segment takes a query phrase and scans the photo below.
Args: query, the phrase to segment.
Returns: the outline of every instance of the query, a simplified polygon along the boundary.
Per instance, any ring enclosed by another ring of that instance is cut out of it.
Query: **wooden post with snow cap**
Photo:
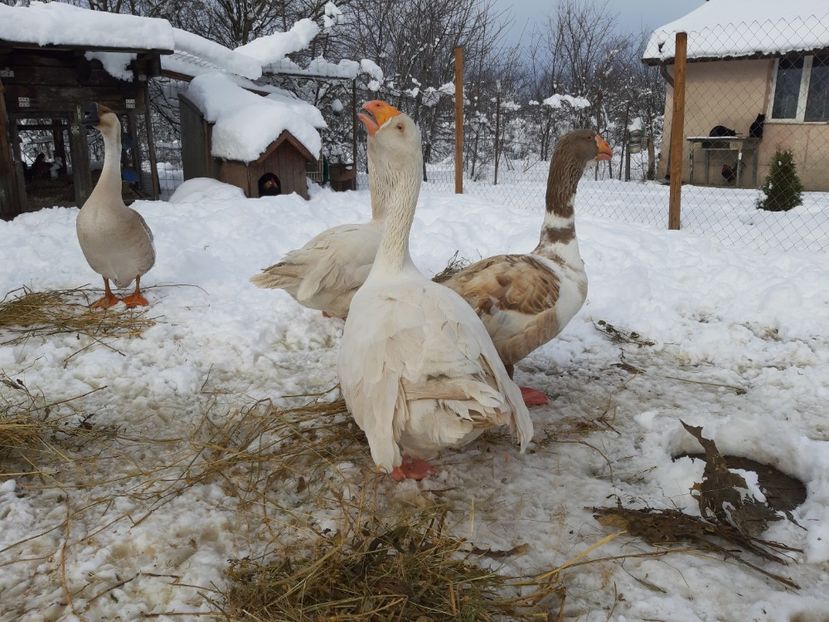
[[[670,143],[670,183],[668,228],[672,230],[679,230],[681,219],[681,193],[683,158],[684,128],[686,60],[687,54],[687,32],[677,32],[675,42],[674,74],[673,81],[673,101]]]
[[[454,48],[455,60],[455,161],[454,165],[455,171],[455,193],[459,194],[463,194],[463,142],[464,138],[463,133],[463,48],[459,46]]]

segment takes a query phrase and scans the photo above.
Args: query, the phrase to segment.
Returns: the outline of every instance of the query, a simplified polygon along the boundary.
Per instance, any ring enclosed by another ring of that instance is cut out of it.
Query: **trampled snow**
[[[718,58],[748,56],[755,54],[779,54],[795,51],[809,51],[829,47],[829,30],[826,26],[829,15],[829,5],[823,0],[793,0],[783,3],[776,0],[709,0],[686,15],[655,30],[650,38],[643,54],[643,60],[655,61],[671,59],[675,56],[675,36],[677,32],[688,32],[687,58]]]
[[[288,131],[307,148],[314,157],[318,157],[321,149],[321,139],[317,128],[326,127],[322,114],[317,108],[287,91],[278,90],[263,97],[238,86],[229,76],[216,73],[198,75],[191,82],[186,94],[202,112],[207,121],[214,124],[212,136],[211,153],[216,157],[247,162],[256,160],[283,131]]]
[[[612,620],[733,621],[826,620],[829,616],[829,425],[825,416],[829,395],[829,255],[725,248],[697,236],[586,216],[599,194],[584,192],[576,202],[578,234],[590,281],[587,304],[561,335],[519,364],[515,379],[553,395],[550,406],[532,409],[537,441],[525,456],[499,435],[482,439],[462,451],[446,452],[437,463],[438,473],[420,484],[383,482],[379,488],[389,503],[412,507],[433,499],[448,507],[447,526],[479,549],[508,550],[523,544],[522,553],[497,560],[498,571],[520,575],[546,570],[568,561],[609,533],[592,518],[589,507],[604,505],[675,507],[699,513],[688,489],[702,474],[701,462],[675,455],[701,450],[678,422],[701,425],[722,451],[769,463],[806,483],[809,498],[792,514],[803,529],[785,520],[772,525],[762,536],[804,549],[785,567],[745,555],[754,564],[798,582],[798,592],[713,553],[675,554],[599,562],[566,570],[565,619]],[[1,621],[73,620],[63,589],[72,592],[74,608],[90,620],[133,622],[147,613],[209,611],[204,594],[223,584],[227,559],[262,555],[262,541],[296,545],[296,534],[338,529],[337,495],[357,494],[374,476],[367,446],[361,462],[325,474],[330,493],[315,499],[296,492],[296,481],[274,487],[257,507],[244,506],[218,479],[193,486],[160,507],[132,492],[159,466],[185,461],[163,439],[189,438],[207,421],[221,423],[224,405],[242,407],[261,397],[294,404],[284,396],[325,392],[336,384],[335,363],[342,323],[298,306],[285,292],[256,289],[247,278],[330,225],[365,221],[370,211],[367,191],[336,193],[314,187],[307,203],[295,195],[248,200],[235,189],[211,180],[191,180],[168,201],[134,203],[155,233],[159,261],[143,280],[157,323],[140,337],[99,344],[71,335],[56,335],[0,348],[0,370],[55,402],[100,388],[81,402],[93,429],[117,431],[117,439],[103,435],[76,451],[105,460],[107,473],[89,472],[97,491],[55,486],[49,478],[86,463],[72,461],[39,477],[7,475],[0,483],[0,615]],[[485,197],[442,194],[425,185],[412,233],[413,258],[425,273],[440,271],[455,251],[467,259],[534,248],[541,220],[543,185],[538,188],[538,211],[514,208]],[[74,207],[28,213],[0,225],[0,262],[18,269],[0,272],[0,293],[25,285],[37,290],[99,283],[76,245]],[[589,555],[606,558],[653,550],[624,534]],[[616,343],[597,329],[599,319],[654,342],[651,346]],[[584,182],[617,195],[635,184]],[[109,502],[80,511],[102,493]],[[116,443],[118,460],[106,457]]]
[[[45,3],[34,1],[28,7],[0,5],[0,40],[43,45],[87,45],[103,48],[121,49],[125,48],[174,50],[173,29],[168,20],[84,9],[60,2]]]

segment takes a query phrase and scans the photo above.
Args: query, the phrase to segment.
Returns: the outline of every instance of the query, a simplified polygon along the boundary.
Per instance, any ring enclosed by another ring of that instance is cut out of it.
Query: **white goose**
[[[577,186],[587,163],[592,160],[608,160],[612,155],[612,150],[606,141],[592,130],[583,129],[570,132],[558,140],[550,165],[546,198],[546,214],[542,225],[539,244],[530,254],[499,255],[482,260],[456,273],[442,283],[465,298],[483,321],[511,377],[514,364],[559,334],[583,305],[587,292],[587,275],[579,251],[574,218],[574,204]],[[525,402],[530,405],[547,404],[547,396],[538,390],[521,387]]]
[[[152,233],[141,215],[124,204],[121,192],[122,187],[120,166],[121,148],[121,126],[116,114],[102,104],[92,104],[86,109],[85,122],[93,125],[102,133],[104,144],[104,165],[98,182],[77,216],[76,223],[77,236],[84,255],[91,268],[104,278],[105,295],[91,306],[107,308],[122,300],[130,307],[149,304],[140,291],[140,278],[155,264],[155,252]],[[128,287],[133,280],[136,284],[134,292],[122,299],[115,296],[110,289],[110,279],[120,288]]]
[[[378,467],[396,479],[425,477],[430,471],[427,460],[444,448],[463,446],[491,426],[511,425],[523,452],[532,437],[533,427],[518,387],[513,383],[482,323],[470,306],[456,293],[423,277],[411,260],[408,243],[421,181],[422,167],[420,132],[410,117],[379,101],[363,106],[370,113],[360,115],[369,130],[369,148],[375,152],[374,165],[369,171],[373,186],[385,196],[387,213],[385,228],[377,255],[366,281],[353,297],[344,330],[338,364],[342,392],[352,415],[367,437],[373,458]]]
[[[372,219],[368,223],[342,225],[325,230],[313,238],[301,248],[291,251],[279,262],[267,268],[250,279],[257,287],[283,289],[303,306],[322,311],[324,315],[345,318],[353,295],[365,280],[372,266],[382,236],[385,198],[370,176],[369,182],[371,199]],[[371,111],[375,120],[381,124],[398,111],[394,107],[376,102],[368,102],[364,108]],[[368,156],[369,169],[373,168],[374,153],[369,142]],[[365,125],[367,117],[362,114],[358,117]]]

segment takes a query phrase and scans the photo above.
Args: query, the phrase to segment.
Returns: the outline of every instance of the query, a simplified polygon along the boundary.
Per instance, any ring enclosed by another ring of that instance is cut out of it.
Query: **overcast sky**
[[[610,13],[618,15],[618,27],[621,32],[639,32],[643,30],[652,30],[684,15],[704,3],[704,0],[608,0],[607,4]],[[512,22],[508,32],[507,41],[512,44],[522,39],[522,33],[529,33],[534,25],[540,25],[546,20],[546,16],[554,13],[558,4],[558,0],[494,0],[496,9],[505,10],[512,16]],[[603,0],[594,0],[599,4]]]

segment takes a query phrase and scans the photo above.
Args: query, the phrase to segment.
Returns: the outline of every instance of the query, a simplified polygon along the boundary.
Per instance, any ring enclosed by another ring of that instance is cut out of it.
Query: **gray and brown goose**
[[[574,219],[574,204],[577,185],[589,160],[609,160],[613,152],[606,141],[593,130],[574,130],[559,139],[551,161],[546,194],[546,213],[537,247],[529,254],[499,255],[482,260],[456,273],[442,283],[461,295],[474,308],[486,327],[510,375],[515,364],[534,350],[554,338],[581,308],[587,295],[587,275],[579,251]],[[539,391],[522,386],[522,393],[528,405],[547,404],[547,397]]]
[[[120,163],[121,151],[121,125],[116,114],[104,105],[90,104],[85,111],[85,124],[93,126],[101,132],[104,143],[104,163],[101,175],[91,194],[79,212],[76,222],[77,236],[84,255],[91,268],[103,277],[105,293],[103,297],[92,304],[93,308],[108,308],[123,300],[128,307],[147,305],[147,301],[140,291],[140,279],[155,263],[155,252],[152,233],[141,215],[123,203]],[[135,281],[135,291],[122,299],[114,295],[110,288],[110,280],[120,288],[125,288]]]

